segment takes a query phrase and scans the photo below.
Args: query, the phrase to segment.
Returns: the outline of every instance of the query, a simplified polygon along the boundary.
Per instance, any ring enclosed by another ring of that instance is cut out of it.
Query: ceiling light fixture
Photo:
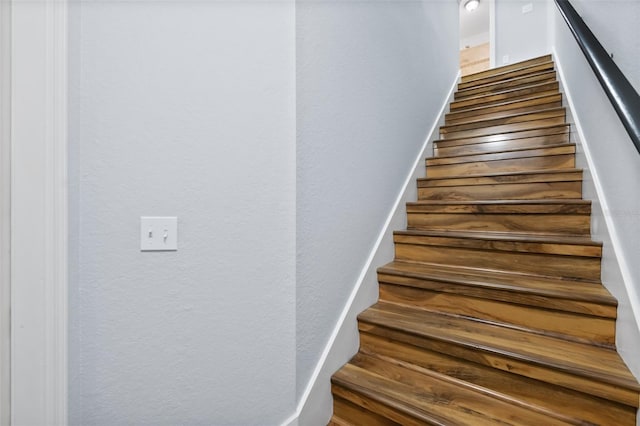
[[[479,0],[467,0],[464,5],[465,9],[470,12],[471,12],[478,8],[479,4]]]

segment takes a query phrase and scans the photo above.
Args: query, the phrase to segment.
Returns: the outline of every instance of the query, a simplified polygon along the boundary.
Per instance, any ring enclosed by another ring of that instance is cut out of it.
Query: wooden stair
[[[602,246],[590,238],[591,202],[582,199],[582,171],[575,168],[575,153],[551,56],[545,56],[463,77],[434,147],[434,156],[426,160],[426,176],[418,180],[418,201],[407,203],[407,230],[394,232],[395,260],[378,269],[380,301],[359,315],[360,348],[358,353],[332,377],[334,412],[330,425],[635,425],[640,399],[640,386],[615,350],[615,327],[617,303],[600,282]]]

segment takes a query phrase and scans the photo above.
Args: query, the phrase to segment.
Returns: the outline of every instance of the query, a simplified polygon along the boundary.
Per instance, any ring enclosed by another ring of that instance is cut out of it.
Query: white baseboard
[[[433,121],[429,134],[414,162],[367,260],[348,299],[336,325],[296,408],[295,412],[281,426],[296,426],[301,423],[307,426],[327,424],[332,408],[332,400],[330,392],[330,376],[354,355],[358,348],[358,334],[356,320],[358,314],[378,300],[376,269],[393,259],[393,230],[406,228],[406,203],[417,199],[416,179],[425,176],[425,159],[428,149],[432,147],[432,141],[444,119],[444,113],[452,98],[459,78],[459,73],[452,84],[447,96],[443,101],[437,117]]]

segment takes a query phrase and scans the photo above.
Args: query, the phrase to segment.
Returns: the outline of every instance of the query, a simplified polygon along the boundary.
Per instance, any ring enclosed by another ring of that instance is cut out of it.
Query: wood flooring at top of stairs
[[[394,261],[378,268],[379,301],[359,315],[360,351],[331,378],[335,410],[330,425],[570,425],[635,426],[640,399],[640,385],[615,349],[617,302],[601,283],[602,244],[590,238],[591,201],[582,199],[582,170],[576,169],[575,151],[551,55],[462,77],[437,141],[433,142],[434,155],[425,160],[426,176],[417,180],[418,200],[406,204],[407,228],[393,232]]]

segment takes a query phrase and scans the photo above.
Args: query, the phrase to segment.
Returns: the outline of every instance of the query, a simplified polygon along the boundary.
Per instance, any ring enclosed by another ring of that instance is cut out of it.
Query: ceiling
[[[461,0],[459,5],[460,21],[460,39],[462,40],[478,34],[489,32],[489,0],[481,0],[477,9],[469,13],[464,7],[465,0]]]

